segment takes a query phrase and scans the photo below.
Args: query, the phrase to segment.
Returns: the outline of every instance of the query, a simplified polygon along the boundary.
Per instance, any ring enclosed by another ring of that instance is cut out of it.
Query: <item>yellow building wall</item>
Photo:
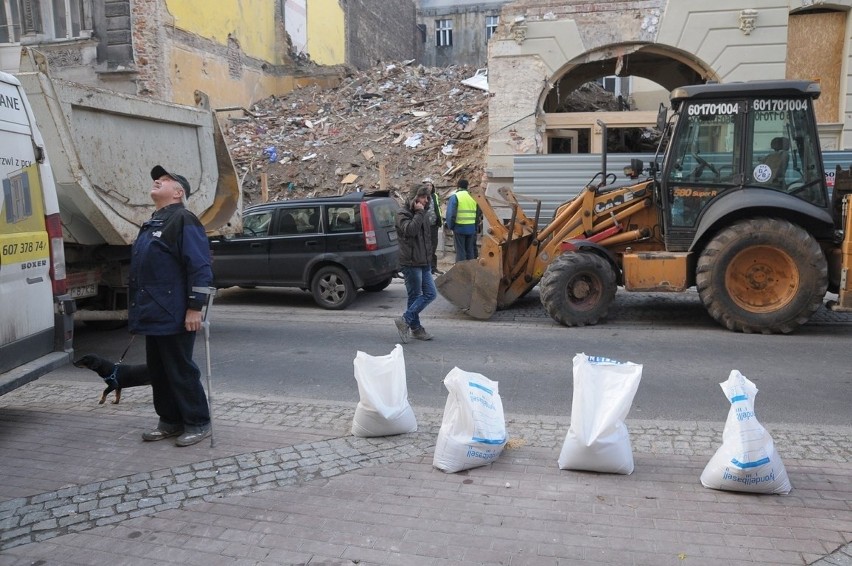
[[[194,91],[199,90],[209,95],[211,107],[218,108],[230,106],[241,106],[246,107],[274,93],[285,93],[293,90],[295,85],[293,76],[272,76],[243,67],[241,79],[237,80],[230,76],[227,61],[220,58],[174,46],[170,53],[171,68],[174,73],[171,80],[172,94],[173,101],[180,104],[194,105]]]
[[[345,37],[344,14],[338,0],[310,0],[307,4],[307,51],[314,62],[323,65],[339,65],[345,63]]]
[[[166,8],[173,17],[177,27],[227,46],[229,34],[237,40],[243,53],[248,56],[275,64],[284,63],[283,53],[287,51],[277,44],[276,31],[277,23],[275,13],[277,0],[166,0]]]

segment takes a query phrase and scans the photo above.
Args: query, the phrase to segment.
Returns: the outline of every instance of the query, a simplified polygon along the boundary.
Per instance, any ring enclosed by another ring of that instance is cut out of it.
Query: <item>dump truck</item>
[[[50,77],[46,58],[38,51],[23,49],[20,73],[15,75],[24,87],[38,124],[53,171],[62,222],[68,289],[76,304],[75,320],[105,327],[127,319],[127,284],[131,245],[142,223],[149,218],[154,209],[149,195],[151,167],[160,164],[185,176],[193,187],[187,207],[197,214],[208,233],[239,231],[242,199],[238,178],[215,113],[204,93],[196,92],[196,107],[181,105],[99,89]]]
[[[214,111],[203,93],[197,91],[195,107],[128,95],[52,78],[44,54],[24,47],[19,74],[0,76],[0,124],[4,142],[0,163],[3,185],[0,231],[0,394],[8,392],[67,362],[73,353],[74,320],[102,327],[122,326],[127,318],[130,247],[140,227],[155,209],[149,195],[152,166],[159,164],[186,176],[193,188],[187,207],[197,214],[209,234],[241,230],[242,197],[238,179]]]
[[[729,330],[750,333],[790,333],[810,319],[831,291],[838,296],[825,306],[837,311],[852,311],[852,221],[849,173],[838,169],[834,190],[830,194],[826,185],[814,109],[821,88],[814,81],[778,80],[684,86],[670,92],[671,108],[661,107],[657,127],[664,132],[655,158],[647,165],[636,159],[625,169],[626,181],[607,171],[605,151],[600,172],[571,200],[558,207],[551,222],[540,225],[539,214],[527,215],[518,203],[520,197],[505,187],[490,197],[480,190],[473,192],[487,222],[478,259],[459,262],[435,281],[440,294],[473,318],[489,319],[496,310],[507,308],[538,285],[541,304],[554,320],[566,326],[594,325],[606,317],[619,286],[631,292],[682,292],[694,287],[712,318]]]

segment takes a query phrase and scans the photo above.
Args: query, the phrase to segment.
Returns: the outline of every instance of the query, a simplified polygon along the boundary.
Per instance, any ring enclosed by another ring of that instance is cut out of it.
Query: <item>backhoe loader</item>
[[[694,286],[711,317],[729,330],[750,333],[790,333],[810,319],[830,291],[839,296],[827,306],[838,311],[852,311],[852,210],[852,183],[842,183],[852,172],[838,171],[836,186],[830,196],[825,179],[813,103],[820,93],[819,84],[810,81],[780,80],[686,86],[671,91],[671,117],[662,105],[657,127],[664,132],[655,158],[647,168],[635,158],[624,172],[630,180],[621,182],[606,170],[606,152],[601,170],[576,197],[557,208],[550,223],[540,225],[539,213],[528,217],[512,190],[502,189],[499,197],[472,191],[487,222],[478,259],[459,262],[435,281],[441,295],[474,318],[489,319],[497,309],[505,309],[538,285],[541,302],[549,316],[565,326],[593,325],[605,318],[619,285],[627,291],[682,292]]]

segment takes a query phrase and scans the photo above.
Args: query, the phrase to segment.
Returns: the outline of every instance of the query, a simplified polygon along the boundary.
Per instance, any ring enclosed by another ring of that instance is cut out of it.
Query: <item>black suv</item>
[[[398,268],[399,249],[395,224],[398,203],[383,192],[379,197],[358,192],[338,197],[292,200],[266,203],[247,208],[243,215],[243,232],[233,236],[218,236],[210,238],[215,286],[221,288],[237,285],[243,287],[266,286],[295,287],[311,291],[317,304],[325,309],[345,309],[354,299],[359,288],[372,292],[381,291],[389,285]]]

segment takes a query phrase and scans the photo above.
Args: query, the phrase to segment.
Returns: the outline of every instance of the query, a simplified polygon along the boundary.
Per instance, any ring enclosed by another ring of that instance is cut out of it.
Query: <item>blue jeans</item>
[[[401,270],[404,278],[408,297],[407,304],[407,309],[403,314],[403,319],[413,331],[422,327],[419,315],[436,297],[437,293],[431,271],[431,266],[403,266]]]
[[[456,262],[473,259],[476,259],[476,234],[459,234],[458,232],[454,232],[454,243],[456,254]]]

